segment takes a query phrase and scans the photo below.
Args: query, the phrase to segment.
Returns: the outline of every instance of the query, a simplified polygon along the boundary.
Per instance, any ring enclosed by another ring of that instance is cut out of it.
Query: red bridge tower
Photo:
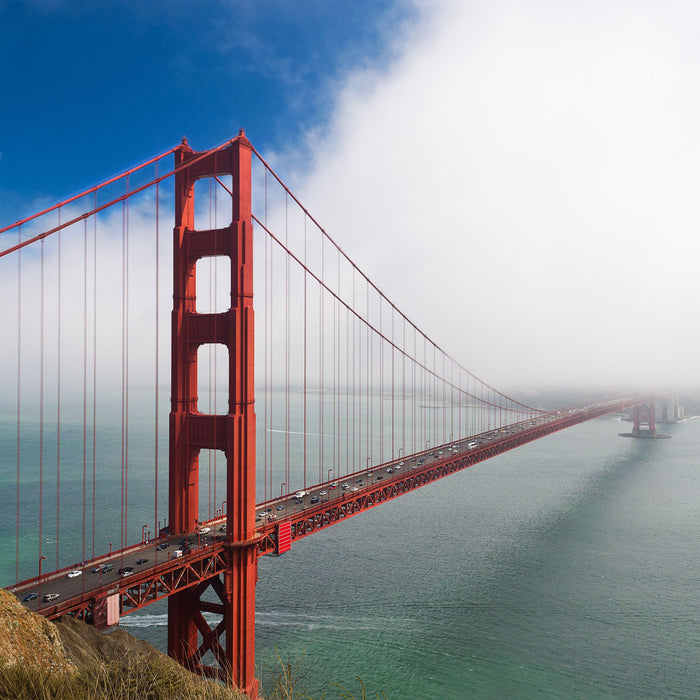
[[[222,450],[226,456],[227,554],[230,565],[222,580],[218,576],[168,597],[168,653],[182,664],[202,674],[220,678],[232,683],[254,698],[258,691],[254,673],[255,582],[258,574],[255,541],[255,463],[253,261],[251,206],[251,146],[242,131],[226,148],[194,153],[185,140],[176,153],[173,310],[172,315],[172,358],[169,483],[169,527],[174,534],[194,532],[199,520],[199,452],[203,449]],[[200,346],[210,343],[224,344],[229,350],[229,395],[227,415],[201,414],[197,404],[197,353]],[[232,215],[230,227],[212,230],[194,230],[194,185],[198,179],[232,175]],[[201,257],[229,256],[231,267],[231,304],[228,312],[199,314],[196,308],[196,263]],[[205,610],[223,615],[220,623],[212,630],[202,615]],[[220,602],[214,603],[202,600],[202,593],[211,586]],[[201,658],[210,650],[219,667],[203,665]]]

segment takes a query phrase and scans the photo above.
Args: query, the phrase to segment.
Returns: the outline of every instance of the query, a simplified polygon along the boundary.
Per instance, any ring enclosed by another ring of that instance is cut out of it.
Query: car
[[[389,474],[393,473],[394,470],[390,468],[388,468],[384,471]]]
[[[299,491],[298,491],[294,494],[295,498],[303,498],[306,494],[307,496],[307,491],[301,490]]]
[[[165,549],[169,547],[169,543],[168,542],[164,542],[157,546],[157,551],[160,551]]]
[[[219,532],[226,532],[227,528],[226,524],[223,524],[223,525],[219,527]]]
[[[276,508],[277,511],[282,511],[284,508],[284,506],[282,505],[278,505]]]
[[[472,441],[468,443],[467,447],[468,449],[472,449],[476,447],[477,445],[476,441]]]
[[[299,498],[295,499],[295,501],[296,504],[301,504],[303,503],[303,499],[302,498]]]
[[[23,602],[28,602],[36,599],[40,596],[35,592],[30,592],[23,598]]]
[[[148,562],[148,559],[146,558],[140,558],[136,561],[136,565],[140,565],[144,564]]]
[[[342,490],[346,490],[351,487],[350,486],[348,483],[346,483],[342,484]]]
[[[132,566],[126,566],[121,568],[120,568],[118,572],[121,575],[127,575],[131,573],[133,573],[134,569]]]
[[[321,496],[325,496],[327,495],[327,491],[326,490],[322,490],[319,494]]]
[[[330,489],[333,490],[337,488],[337,483],[333,482],[335,483],[331,483],[329,486]]]
[[[310,501],[311,504],[315,504],[319,502],[320,498],[317,494],[316,496],[313,496]]]
[[[404,466],[404,462],[402,461],[401,461],[397,464],[397,468],[398,467]]]
[[[379,475],[375,478],[378,480],[379,480],[383,479],[382,475]]]
[[[46,602],[54,601],[60,597],[60,594],[56,593],[48,593],[43,596],[43,601]]]
[[[82,571],[80,570],[73,570],[68,573],[66,577],[72,579],[72,578],[76,578],[82,575]]]
[[[207,526],[203,527],[201,527],[198,531],[199,534],[201,535],[209,533],[211,530],[211,528]]]
[[[113,570],[113,565],[111,564],[103,564],[101,568],[102,573],[105,573]]]
[[[91,573],[100,573],[102,570],[101,566],[99,565],[98,565],[91,570]]]
[[[174,558],[178,558],[183,556],[183,553],[182,549],[178,549],[173,552],[173,556]]]
[[[352,487],[351,491],[355,492],[359,490],[359,488],[357,487]]]

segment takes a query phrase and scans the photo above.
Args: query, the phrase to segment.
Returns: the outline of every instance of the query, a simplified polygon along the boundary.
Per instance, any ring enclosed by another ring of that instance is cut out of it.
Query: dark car
[[[126,566],[122,568],[120,568],[118,573],[123,576],[126,576],[133,573],[135,569],[131,566]]]
[[[113,570],[113,565],[111,564],[103,564],[101,568],[102,573],[104,573],[109,572]]]
[[[311,498],[310,502],[311,504],[315,504],[319,502],[320,499],[319,496],[315,496]]]
[[[140,565],[144,564],[148,562],[148,559],[146,558],[141,558],[136,561],[136,565]]]
[[[23,598],[23,602],[28,602],[36,599],[39,597],[37,593],[33,592],[30,592]]]
[[[168,542],[164,542],[157,546],[157,548],[156,548],[158,551],[163,550],[169,547],[169,543]]]

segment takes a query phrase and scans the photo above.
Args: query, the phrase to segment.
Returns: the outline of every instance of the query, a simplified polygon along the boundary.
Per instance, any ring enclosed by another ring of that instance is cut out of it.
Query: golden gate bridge
[[[258,557],[284,554],[297,540],[491,457],[590,419],[645,403],[641,397],[605,397],[554,410],[531,406],[494,388],[464,368],[392,303],[318,223],[242,133],[211,151],[193,151],[186,142],[63,202],[1,229],[0,263],[3,300],[2,471],[5,488],[3,538],[15,538],[14,584],[7,585],[29,608],[52,619],[69,614],[102,628],[118,623],[119,617],[161,599],[168,599],[168,653],[188,668],[233,684],[256,697],[254,623]]]

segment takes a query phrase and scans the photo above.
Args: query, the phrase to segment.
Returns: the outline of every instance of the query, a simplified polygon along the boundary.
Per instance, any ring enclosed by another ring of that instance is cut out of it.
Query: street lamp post
[[[146,528],[149,526],[146,524],[145,523],[142,527],[142,545],[145,544],[146,544]]]
[[[42,560],[46,559],[46,557],[44,556],[40,556],[38,563],[39,573],[38,571],[39,597],[39,608],[41,608],[41,605],[43,600],[41,594],[41,576]]]

